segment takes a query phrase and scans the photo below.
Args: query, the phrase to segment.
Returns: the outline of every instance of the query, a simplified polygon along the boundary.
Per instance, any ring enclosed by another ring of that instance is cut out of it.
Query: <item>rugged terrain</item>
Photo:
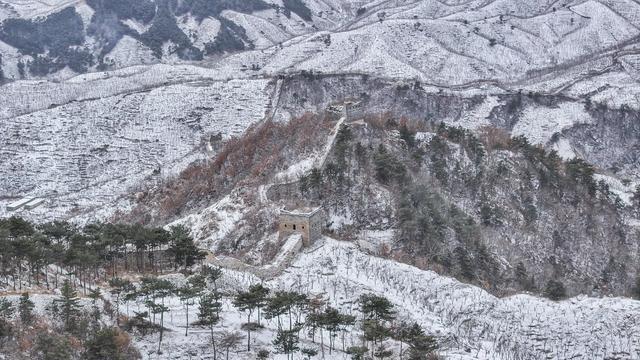
[[[382,0],[142,0],[138,1],[0,0],[0,211],[0,217],[19,216],[35,221],[68,220],[81,225],[99,220],[164,226],[187,225],[199,246],[234,264],[241,262],[245,272],[227,272],[234,289],[263,281],[253,273],[279,262],[288,246],[276,234],[277,211],[284,205],[323,205],[328,215],[326,238],[312,250],[304,250],[285,272],[265,280],[275,288],[303,287],[330,297],[335,306],[348,311],[353,296],[368,291],[388,295],[401,312],[437,334],[446,355],[459,359],[638,358],[637,305],[639,260],[640,220],[640,4],[634,1]],[[184,347],[192,340],[206,352],[205,334],[185,338],[169,337],[169,355],[192,356]],[[5,206],[25,196],[46,198],[44,206],[10,212]],[[536,297],[547,293],[554,280],[562,283],[570,300],[554,302]],[[144,356],[152,358],[155,339],[136,338]],[[171,311],[183,314],[176,298]],[[255,340],[268,347],[268,335]],[[241,327],[237,318],[229,327]]]

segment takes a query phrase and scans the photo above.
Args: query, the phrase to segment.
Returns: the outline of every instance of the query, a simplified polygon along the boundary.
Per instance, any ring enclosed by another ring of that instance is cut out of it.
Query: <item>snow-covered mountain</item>
[[[226,271],[232,290],[263,281],[273,288],[299,288],[328,296],[341,310],[352,311],[352,299],[364,291],[388,296],[402,314],[436,333],[450,359],[638,359],[638,302],[624,297],[635,293],[640,250],[640,3],[632,0],[91,0],[0,0],[0,217],[21,216],[35,221],[68,220],[81,224],[99,220],[187,226],[199,246],[253,271]],[[325,206],[328,216],[326,236],[318,246],[296,255],[285,270],[265,279],[252,273],[276,261],[286,248],[274,232],[278,209],[290,203]],[[189,358],[188,344],[207,352],[207,334],[195,332],[191,337],[169,337],[167,358]],[[553,303],[535,296],[554,278],[564,282],[572,299]],[[46,199],[38,208],[12,210],[7,205],[26,197]],[[168,302],[177,319],[167,327],[179,332],[184,313],[177,298]],[[136,345],[151,359],[155,338],[134,338]],[[274,329],[271,323],[255,341],[267,347]],[[471,278],[464,276],[464,263],[471,260],[477,273]],[[240,328],[240,318],[229,312],[228,328]],[[341,165],[347,180],[327,180]],[[380,164],[389,165],[390,180],[379,176]],[[313,168],[325,180],[309,186]],[[344,129],[350,130],[349,147],[339,143]],[[347,359],[341,351],[331,359]],[[523,267],[531,277],[520,278]],[[408,183],[395,182],[401,174]]]
[[[125,2],[79,1],[53,0],[46,2],[5,0],[2,4],[4,23],[0,37],[0,51],[3,55],[5,77],[18,79],[18,61],[28,64],[23,72],[26,77],[53,75],[68,77],[70,72],[110,69],[155,62],[201,62],[210,66],[219,63],[221,67],[269,74],[303,70],[334,73],[355,72],[393,78],[415,78],[425,83],[444,86],[505,88],[513,89],[528,88],[558,92],[578,79],[618,70],[635,78],[640,18],[640,5],[632,1],[490,1],[484,0],[451,2],[396,0],[372,1],[271,1],[256,0],[245,2],[224,1],[213,3],[194,1],[142,1],[130,12]],[[59,26],[66,30],[43,38],[42,31],[56,31]],[[226,60],[222,56],[236,53]]]

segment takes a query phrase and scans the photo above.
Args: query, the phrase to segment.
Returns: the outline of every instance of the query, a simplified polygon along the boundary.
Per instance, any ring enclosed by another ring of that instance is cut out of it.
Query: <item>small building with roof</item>
[[[283,239],[295,233],[302,234],[303,246],[307,247],[312,245],[322,234],[322,228],[324,224],[324,213],[321,207],[305,207],[301,208],[297,208],[292,210],[282,209],[279,216],[279,239]]]

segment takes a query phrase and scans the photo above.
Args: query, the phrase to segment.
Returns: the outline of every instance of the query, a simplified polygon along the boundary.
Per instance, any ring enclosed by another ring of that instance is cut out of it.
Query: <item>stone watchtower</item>
[[[364,115],[364,109],[362,101],[345,101],[343,104],[343,115],[347,121],[353,121],[363,117]]]
[[[322,227],[324,223],[324,213],[320,207],[316,208],[302,208],[291,210],[282,209],[279,218],[279,238],[281,239],[287,237],[292,234],[297,233],[301,234],[303,239],[303,246],[308,247],[322,235]]]

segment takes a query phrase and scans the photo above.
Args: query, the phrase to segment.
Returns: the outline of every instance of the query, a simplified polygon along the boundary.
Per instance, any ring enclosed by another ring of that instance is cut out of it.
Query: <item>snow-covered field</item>
[[[233,80],[202,83],[191,82],[120,94],[116,91],[111,95],[83,101],[75,101],[59,106],[5,119],[0,137],[2,159],[0,171],[3,175],[0,186],[4,199],[0,200],[3,205],[23,196],[47,197],[47,205],[22,215],[44,218],[81,215],[75,211],[99,211],[100,207],[120,199],[121,204],[127,200],[121,198],[177,173],[195,160],[211,154],[210,137],[220,135],[223,140],[243,133],[248,126],[263,119],[270,100],[270,88],[268,80]],[[89,87],[88,91],[98,91],[97,86],[113,84],[110,80],[95,80],[95,88],[90,80],[85,79],[77,85]],[[46,101],[56,101],[49,96],[40,98]],[[66,86],[74,86],[66,84],[59,86],[63,93]]]

